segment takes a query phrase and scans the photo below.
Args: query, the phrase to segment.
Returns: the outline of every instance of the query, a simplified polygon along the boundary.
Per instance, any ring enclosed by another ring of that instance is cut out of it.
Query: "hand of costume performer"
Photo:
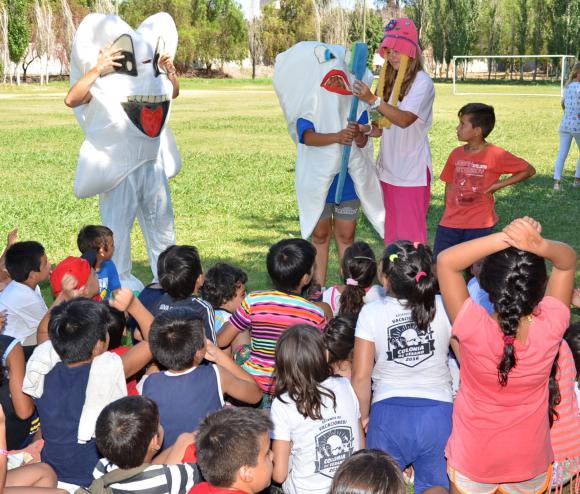
[[[335,142],[339,144],[346,145],[350,145],[355,135],[354,125],[352,128],[350,123],[346,128],[340,131],[335,134],[336,141]]]
[[[99,51],[97,62],[95,67],[99,75],[110,71],[116,67],[121,67],[121,64],[117,61],[123,59],[124,55],[121,54],[121,50],[113,48],[112,44],[109,44],[108,46]]]
[[[176,74],[176,69],[173,62],[173,58],[169,54],[165,53],[160,56],[159,61],[159,65],[166,73],[168,78],[173,86],[173,92],[172,99],[175,99],[179,94],[179,81]]]
[[[367,104],[371,104],[377,97],[372,93],[370,89],[364,82],[357,80],[353,86],[353,94],[363,101],[367,103]]]
[[[544,240],[541,236],[541,227],[540,223],[529,217],[523,217],[513,221],[502,230],[506,235],[506,241],[509,245],[518,249],[534,253],[538,253],[540,250]]]

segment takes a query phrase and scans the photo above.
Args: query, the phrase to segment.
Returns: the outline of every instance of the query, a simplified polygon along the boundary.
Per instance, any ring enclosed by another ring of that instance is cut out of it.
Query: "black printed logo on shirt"
[[[408,367],[414,367],[434,355],[434,336],[431,327],[424,331],[419,330],[408,314],[395,318],[394,323],[387,328],[388,348],[386,356],[387,360]]]
[[[351,426],[337,426],[320,433],[315,438],[316,451],[315,472],[330,478],[332,478],[338,467],[342,464],[344,460],[352,455],[354,451],[354,439]],[[346,420],[333,420],[329,425],[340,423],[346,423]]]

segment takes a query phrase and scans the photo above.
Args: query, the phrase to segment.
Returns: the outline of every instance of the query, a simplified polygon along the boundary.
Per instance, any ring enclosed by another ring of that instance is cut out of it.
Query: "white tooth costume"
[[[131,275],[131,252],[130,233],[136,217],[139,222],[147,244],[149,261],[155,280],[157,276],[157,258],[166,247],[175,243],[174,219],[168,184],[168,179],[176,175],[181,167],[181,158],[173,135],[167,127],[173,90],[173,86],[165,74],[156,75],[153,61],[160,38],[163,51],[174,57],[177,46],[177,31],[173,19],[167,13],[159,13],[147,18],[136,31],[115,15],[90,14],[85,17],[77,29],[72,49],[70,83],[71,87],[96,64],[99,51],[123,35],[129,35],[132,39],[137,76],[114,72],[98,78],[90,89],[91,101],[74,109],[75,115],[85,134],[85,139],[80,150],[74,186],[74,194],[81,199],[98,194],[102,222],[113,231],[116,248],[113,259],[119,273],[122,285],[139,290],[140,282]],[[124,107],[133,109],[131,119]]]
[[[295,182],[300,218],[301,235],[306,239],[311,235],[322,213],[331,183],[340,170],[343,146],[338,144],[316,147],[299,143],[297,131],[297,120],[301,118],[311,121],[314,125],[317,133],[334,133],[346,128],[352,98],[350,94],[340,94],[324,88],[321,84],[334,74],[342,78],[351,89],[356,77],[347,69],[346,50],[343,46],[329,45],[318,42],[300,42],[277,56],[273,81],[275,90],[287,122],[290,135],[297,146],[296,173]],[[384,238],[384,221],[385,215],[382,193],[374,164],[372,143],[370,138],[365,148],[358,148],[353,141],[348,170],[354,182],[356,192],[361,201],[366,216],[380,236]],[[368,70],[363,81],[370,85],[374,79]],[[359,118],[366,106],[362,101],[359,105]],[[327,49],[334,57],[327,60],[324,56]]]

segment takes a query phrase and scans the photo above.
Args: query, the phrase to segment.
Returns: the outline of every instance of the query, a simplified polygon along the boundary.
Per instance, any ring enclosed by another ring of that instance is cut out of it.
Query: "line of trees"
[[[68,73],[68,59],[75,28],[85,15],[92,11],[120,14],[130,25],[136,26],[149,15],[161,11],[170,12],[176,23],[180,39],[176,61],[179,70],[186,72],[194,68],[209,71],[226,63],[250,58],[254,69],[259,65],[272,65],[277,54],[301,40],[316,40],[338,44],[347,44],[364,37],[372,55],[382,39],[384,23],[391,17],[410,16],[415,22],[419,31],[421,46],[426,52],[430,68],[438,77],[448,77],[451,58],[456,55],[535,54],[570,54],[578,56],[580,49],[580,0],[375,0],[373,5],[364,9],[364,0],[354,0],[354,8],[344,9],[340,0],[277,0],[266,4],[258,17],[246,20],[236,0],[0,0],[0,72],[7,78],[24,76],[32,61],[40,60],[42,65],[41,83],[48,80],[48,60],[60,60],[62,74]],[[516,59],[511,62],[510,73],[523,74],[523,65]],[[489,61],[489,74],[493,68]]]

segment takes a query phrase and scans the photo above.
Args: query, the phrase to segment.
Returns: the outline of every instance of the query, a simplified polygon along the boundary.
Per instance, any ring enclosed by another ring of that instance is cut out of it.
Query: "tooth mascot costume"
[[[132,274],[130,233],[136,217],[139,222],[147,245],[149,261],[155,280],[157,276],[157,258],[166,247],[175,243],[174,218],[167,179],[176,175],[181,167],[181,158],[173,136],[167,126],[174,87],[157,63],[162,52],[174,56],[177,46],[177,30],[173,20],[167,13],[159,13],[147,18],[136,31],[118,17],[113,15],[93,14],[86,16],[77,29],[72,49],[70,83],[71,87],[95,66],[100,50],[113,43],[122,53],[121,67],[99,77],[90,87],[90,101],[74,108],[75,115],[85,134],[85,139],[80,150],[73,192],[79,198],[87,198],[98,194],[102,222],[113,231],[116,248],[113,258],[120,276],[122,285],[135,289],[143,287]]]
[[[301,118],[311,121],[318,133],[334,133],[346,128],[352,97],[351,89],[355,78],[347,67],[345,47],[329,45],[318,42],[300,42],[277,56],[273,81],[278,98],[288,125],[288,130],[297,147],[296,171],[295,184],[299,211],[301,234],[304,239],[310,237],[322,214],[330,185],[340,169],[343,146],[338,144],[317,147],[300,144],[297,129],[297,121]],[[368,143],[364,148],[358,148],[353,142],[348,169],[366,216],[380,236],[384,238],[384,208],[380,186],[374,166],[372,142]],[[364,78],[368,84],[372,83],[372,75],[368,70]],[[358,119],[367,105],[360,103]]]

